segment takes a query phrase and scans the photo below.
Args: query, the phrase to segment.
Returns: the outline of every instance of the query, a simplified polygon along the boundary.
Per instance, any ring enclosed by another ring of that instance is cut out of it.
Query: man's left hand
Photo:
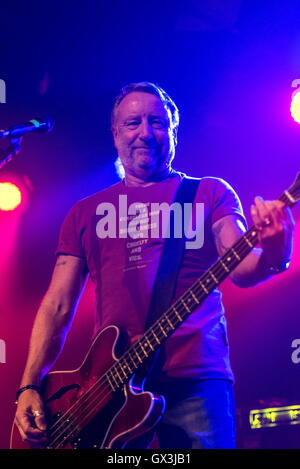
[[[277,266],[290,261],[293,247],[293,235],[295,223],[289,208],[284,205],[281,201],[265,201],[260,197],[256,197],[254,201],[254,205],[251,206],[251,213],[254,224],[258,231],[259,241],[263,250],[265,261],[270,266]]]

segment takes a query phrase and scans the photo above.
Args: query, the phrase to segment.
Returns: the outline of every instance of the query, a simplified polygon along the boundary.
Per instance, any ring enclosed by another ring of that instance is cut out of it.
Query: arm
[[[71,325],[74,314],[76,302],[82,289],[84,281],[85,260],[79,257],[60,255],[55,266],[50,285],[39,308],[32,331],[28,357],[21,383],[21,387],[31,384],[40,385],[41,381],[53,365],[60,353]],[[43,414],[43,405],[40,395],[34,390],[29,389],[20,394],[16,416],[16,422],[23,438],[35,448],[45,443],[45,419]],[[35,411],[42,412],[41,416],[34,416]]]
[[[241,287],[247,287],[252,286],[266,279],[272,275],[271,267],[278,266],[290,260],[292,252],[292,239],[294,227],[294,223],[289,209],[285,207],[280,201],[268,202],[264,202],[260,197],[256,197],[254,205],[250,208],[254,224],[258,230],[261,248],[254,248],[249,254],[230,275],[231,280],[237,285]],[[213,224],[212,231],[217,251],[220,256],[224,254],[243,234],[246,230],[243,224],[238,217],[233,215],[224,217]]]

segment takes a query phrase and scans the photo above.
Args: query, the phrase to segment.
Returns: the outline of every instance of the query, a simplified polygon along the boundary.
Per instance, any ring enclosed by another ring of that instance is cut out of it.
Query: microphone
[[[19,138],[23,136],[28,133],[34,132],[45,133],[49,132],[53,129],[54,123],[50,117],[46,116],[45,117],[33,119],[31,121],[11,127],[6,130],[0,130],[0,138]]]

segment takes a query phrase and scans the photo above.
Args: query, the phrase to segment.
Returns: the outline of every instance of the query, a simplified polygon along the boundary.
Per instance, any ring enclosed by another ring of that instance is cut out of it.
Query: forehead
[[[145,92],[132,92],[127,95],[121,102],[118,107],[116,111],[116,120],[127,118],[131,115],[147,115],[154,114],[169,118],[169,112],[158,96]]]

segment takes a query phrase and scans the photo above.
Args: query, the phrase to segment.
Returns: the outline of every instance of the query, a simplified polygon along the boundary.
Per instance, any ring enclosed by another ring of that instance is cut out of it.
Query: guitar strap
[[[185,248],[186,237],[185,236],[184,225],[188,226],[187,221],[184,223],[184,204],[188,203],[192,204],[195,198],[196,193],[201,179],[192,178],[184,176],[178,189],[173,203],[180,203],[182,210],[182,228],[180,237],[175,237],[174,228],[174,213],[170,210],[169,230],[170,236],[166,239],[154,285],[147,318],[145,330],[148,330],[161,315],[165,311],[171,306],[175,293],[176,283],[179,271],[182,261]],[[159,349],[151,364],[147,364],[147,373],[149,373],[150,369],[157,360]],[[189,213],[191,217],[192,212]]]

